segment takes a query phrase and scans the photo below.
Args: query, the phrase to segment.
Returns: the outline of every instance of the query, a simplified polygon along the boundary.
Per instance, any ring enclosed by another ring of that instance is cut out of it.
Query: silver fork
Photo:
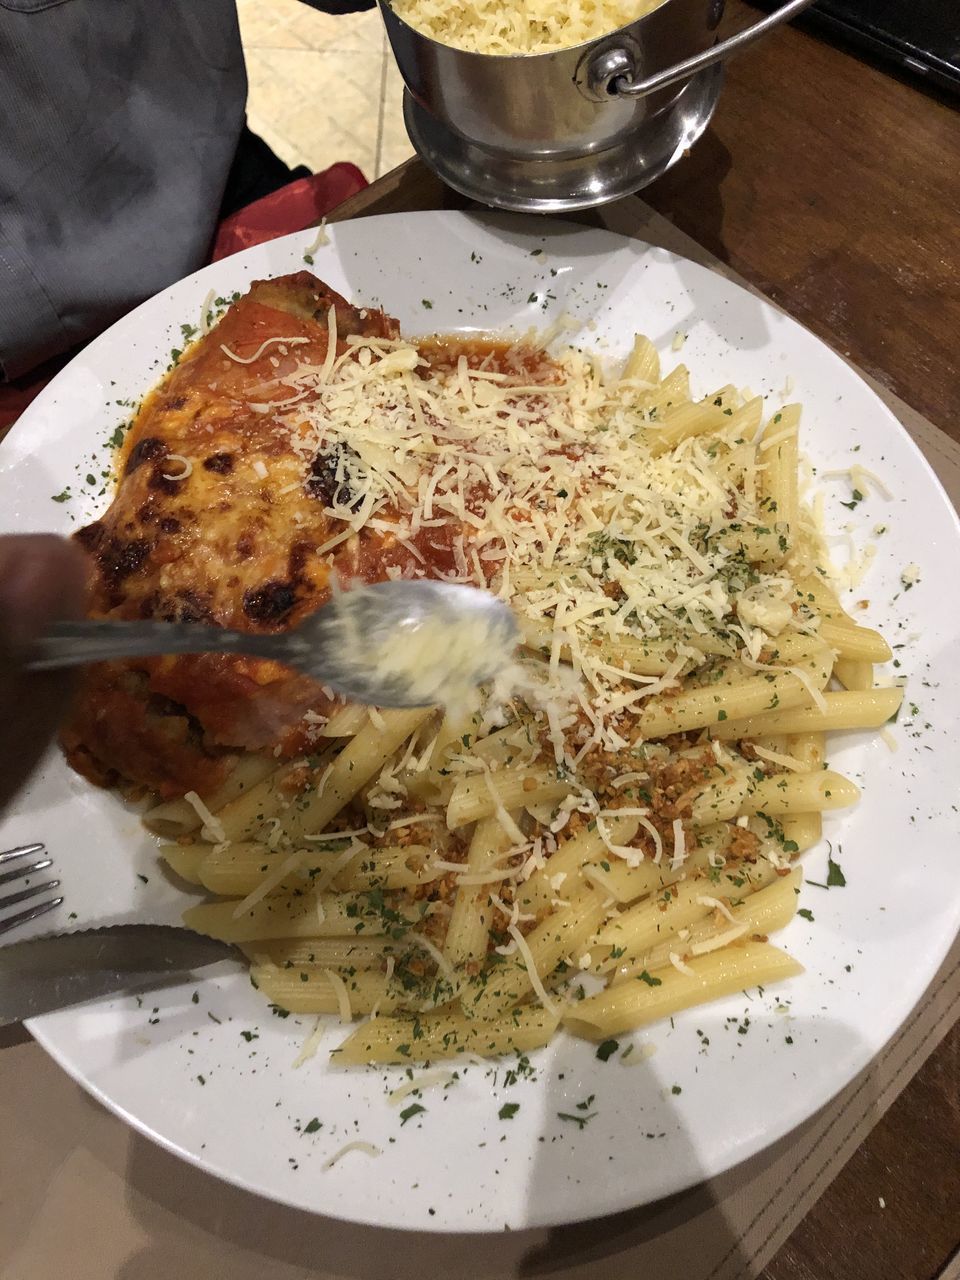
[[[29,883],[33,877],[52,866],[52,859],[44,856],[47,852],[44,843],[34,843],[0,852],[0,912],[59,887],[59,879],[47,880],[39,884]],[[0,917],[0,935],[37,918],[62,904],[63,898],[59,896],[36,904],[9,916]],[[21,881],[25,882],[25,888],[15,888],[16,884]],[[13,892],[5,893],[7,885],[13,887]]]

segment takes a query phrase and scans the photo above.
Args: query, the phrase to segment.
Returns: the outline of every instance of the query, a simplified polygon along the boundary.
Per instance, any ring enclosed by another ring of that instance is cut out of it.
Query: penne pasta
[[[283,895],[267,898],[237,916],[234,901],[198,904],[184,912],[184,924],[197,932],[228,942],[249,942],[261,939],[272,939],[339,936],[356,937],[390,933],[394,920],[372,904],[367,896],[354,894],[315,894],[302,892],[291,896]],[[390,908],[400,926],[409,927],[418,922],[421,915],[412,905],[400,902]]]
[[[718,891],[714,892],[709,877],[701,877],[673,885],[655,898],[643,900],[603,926],[597,934],[597,945],[608,949],[606,960],[600,964],[604,972],[612,967],[610,951],[614,952],[613,961],[620,955],[639,956],[655,947],[661,939],[691,924],[709,914],[712,908],[707,900],[711,898],[743,897],[773,882],[778,872],[771,862],[762,859],[751,865],[744,864],[726,869],[728,876],[734,874],[742,882],[733,893],[732,882],[721,883]]]
[[[735,741],[775,733],[798,734],[809,732],[828,732],[842,730],[880,728],[897,714],[903,698],[903,690],[898,687],[872,689],[867,692],[823,692],[825,711],[815,706],[795,707],[788,710],[778,708],[770,714],[733,719],[709,726],[710,737],[724,741]]]
[[[768,944],[750,942],[739,946],[732,946],[686,961],[691,973],[682,973],[671,966],[658,971],[657,975],[639,976],[611,987],[576,1004],[563,1016],[563,1025],[575,1034],[595,1040],[633,1030],[678,1013],[694,1005],[705,1003],[756,985],[768,985],[802,973],[802,966],[787,954]]]
[[[263,939],[237,944],[250,961],[268,961],[281,970],[290,967],[302,968],[362,970],[383,968],[389,956],[395,957],[410,949],[410,942],[397,941],[387,937],[330,937],[320,938],[307,936],[303,938]]]
[[[624,365],[621,375],[621,381],[625,382],[629,381],[644,384],[654,385],[660,383],[660,359],[655,347],[646,335],[637,335],[630,353]]]
[[[347,704],[334,712],[321,730],[322,736],[329,738],[352,738],[369,722],[369,712],[366,707],[356,704]]]
[[[611,979],[614,984],[639,976],[645,971],[652,974],[671,966],[671,955],[678,955],[683,962],[698,954],[705,954],[714,943],[731,946],[740,941],[757,940],[757,935],[766,935],[784,928],[796,913],[803,872],[799,867],[743,898],[732,898],[727,912],[712,910],[688,927],[670,934],[638,960],[618,966]],[[721,875],[720,880],[728,889],[732,882]],[[705,888],[703,896],[709,896],[709,890]],[[738,930],[745,931],[735,937]]]
[[[536,915],[549,908],[557,897],[566,897],[578,887],[583,887],[581,872],[591,860],[609,851],[596,821],[592,826],[574,837],[562,842],[543,867],[535,871],[519,888],[516,899],[521,912]],[[635,835],[640,826],[638,818],[610,816],[602,820],[603,832],[610,844],[626,847]]]
[[[271,963],[255,963],[251,967],[251,980],[266,998],[281,1008],[297,1014],[342,1014],[341,994],[329,973],[314,967],[278,968]],[[385,975],[367,970],[343,974],[341,980],[352,1019],[372,1012],[375,1008],[382,1013],[391,1013],[403,1004],[405,994],[402,985],[387,979]]]
[[[710,727],[726,719],[734,720],[755,716],[767,710],[791,708],[808,704],[811,700],[809,683],[796,675],[772,673],[758,676],[730,686],[706,687],[648,702],[636,720],[640,735],[644,739],[663,737],[675,733]],[[829,678],[831,663],[826,668],[821,661],[814,678],[814,687],[823,688]]]
[[[415,1020],[393,1017],[378,1017],[357,1029],[332,1055],[334,1063],[341,1065],[372,1063],[395,1063],[400,1065],[471,1054],[489,1057],[509,1053],[530,1053],[548,1043],[559,1025],[559,1016],[540,1007],[530,1006],[511,1011],[510,1018],[492,1024],[455,1014],[427,1014]]]
[[[632,866],[621,860],[587,863],[583,869],[583,877],[603,894],[622,904],[630,903],[648,895],[656,895],[662,890],[693,874],[705,872],[714,851],[712,847],[706,846],[694,851],[679,868],[671,869],[669,862],[658,863],[651,861],[646,861],[638,866]]]
[[[651,452],[655,457],[675,448],[683,440],[718,431],[727,424],[722,407],[713,401],[720,399],[720,394],[696,403],[688,403],[674,406],[662,414],[662,426],[658,415],[658,422],[648,428]]]
[[[352,846],[349,839],[337,840],[333,834],[326,844],[315,844],[302,850],[303,862],[278,883],[272,892],[286,892],[327,882],[333,889],[344,890],[412,888],[439,878],[441,872],[429,869],[431,850],[425,845],[381,846],[369,853],[362,845],[356,845],[351,860],[339,866],[340,856]],[[288,856],[263,844],[251,842],[233,842],[223,847],[209,847],[198,868],[198,882],[210,891],[223,896],[243,896],[255,890],[278,862]]]
[[[877,664],[889,662],[893,655],[888,643],[876,631],[853,624],[839,623],[833,618],[823,618],[819,631],[820,638],[843,659]]]
[[[564,956],[578,954],[597,929],[606,913],[603,898],[590,888],[579,892],[569,903],[553,912],[525,938],[526,959],[520,947],[517,955],[507,957],[504,963],[496,965],[484,979],[463,992],[463,1007],[466,1015],[481,1021],[491,1021],[499,1014],[516,1006],[539,986],[559,965]]]
[[[254,754],[239,757],[226,780],[219,788],[203,797],[204,805],[214,813],[253,790],[276,770],[276,762],[272,758]],[[202,821],[196,808],[183,798],[155,806],[145,813],[142,820],[147,828],[163,838],[172,839],[192,833],[201,827]]]
[[[418,708],[404,711],[383,711],[384,728],[380,730],[370,722],[352,739],[334,761],[321,786],[304,797],[279,816],[283,832],[292,839],[322,831],[335,815],[380,772],[400,746],[433,714],[433,708]]]
[[[765,510],[777,523],[789,549],[796,540],[799,516],[798,481],[798,433],[800,413],[800,405],[788,405],[775,414],[768,425],[761,447],[765,467],[761,482]],[[785,551],[780,553],[780,560],[786,555]]]
[[[492,908],[488,886],[477,884],[461,884],[457,888],[444,942],[443,953],[450,965],[464,967],[482,962],[487,954]],[[477,822],[469,847],[465,869],[467,873],[476,876],[493,870],[500,856],[511,847],[510,837],[496,816]]]
[[[859,659],[843,658],[838,658],[834,665],[834,675],[847,691],[864,691],[873,689],[874,679],[873,663]]]
[[[879,728],[898,712],[904,690],[882,686],[890,645],[837,598],[817,517],[800,495],[800,405],[786,405],[764,421],[763,399],[731,384],[694,400],[685,365],[663,374],[655,343],[638,334],[618,378],[589,353],[538,351],[530,338],[493,346],[387,338],[346,325],[338,303],[321,329],[323,357],[284,370],[304,449],[276,440],[292,479],[272,496],[289,501],[298,538],[315,550],[316,581],[428,576],[489,589],[514,609],[522,640],[515,666],[457,706],[389,709],[333,704],[330,690],[284,680],[254,659],[236,675],[237,722],[190,706],[162,720],[178,751],[231,771],[220,787],[155,804],[144,816],[169,871],[218,900],[198,901],[183,916],[190,928],[239,946],[262,995],[280,1011],[364,1021],[333,1054],[338,1064],[393,1063],[530,1051],[547,1043],[560,1025],[589,1039],[619,1034],[705,1001],[801,971],[766,939],[794,916],[803,873],[790,861],[820,841],[830,811],[855,803],[859,788],[826,765],[828,731]],[[163,771],[154,790],[171,794]]]
[[[491,816],[499,811],[539,805],[549,805],[565,797],[570,789],[567,783],[543,768],[508,769],[492,773],[484,772],[464,779],[455,786],[447,807],[447,826],[452,830]]]
[[[856,785],[835,772],[822,770],[812,773],[770,777],[756,784],[741,806],[741,814],[764,813],[771,815],[816,812],[843,808],[856,803],[860,793]]]
[[[203,857],[209,849],[209,845],[171,843],[161,845],[159,850],[161,858],[177,876],[191,884],[198,886],[202,884],[199,874],[199,867]]]

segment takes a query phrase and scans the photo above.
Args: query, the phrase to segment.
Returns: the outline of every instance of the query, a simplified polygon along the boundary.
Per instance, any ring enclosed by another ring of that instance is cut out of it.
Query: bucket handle
[[[629,97],[644,96],[687,79],[696,73],[746,48],[773,28],[799,14],[811,4],[814,0],[790,0],[775,12],[697,55],[640,81],[634,81],[629,72],[619,68],[619,74],[610,75],[611,64],[607,63],[605,78],[601,65],[596,66],[600,77],[605,79],[605,93]],[[594,88],[601,88],[595,81]]]

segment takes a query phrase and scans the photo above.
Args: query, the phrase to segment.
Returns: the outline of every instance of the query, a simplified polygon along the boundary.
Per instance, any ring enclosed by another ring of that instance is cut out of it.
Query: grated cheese
[[[676,870],[682,866],[686,856],[685,835],[682,819],[674,819],[672,825],[672,832],[674,843],[674,847],[670,865],[670,870]]]
[[[305,1041],[300,1051],[292,1064],[293,1068],[299,1068],[316,1055],[325,1029],[325,1021],[321,1014],[316,1019],[314,1026]]]
[[[333,988],[338,1004],[338,1011],[341,1022],[353,1022],[353,1013],[346,984],[341,976],[335,970],[327,968],[322,971]]]
[[[723,900],[713,896],[705,895],[698,895],[696,901],[698,904],[707,906],[719,912],[724,916],[732,923],[736,924],[736,919],[728,906]]]
[[[798,667],[786,667],[786,671],[797,678],[810,694],[811,699],[819,710],[823,712],[827,711],[828,705],[821,690],[814,685],[807,672]]]
[[[634,1052],[625,1052],[620,1059],[621,1063],[626,1066],[637,1066],[646,1063],[657,1051],[657,1045],[646,1041],[637,1048],[632,1045],[627,1047]]]
[[[185,793],[184,798],[196,812],[202,823],[201,834],[203,838],[214,844],[228,844],[227,838],[222,822],[210,810],[195,791]]]
[[[521,0],[477,0],[468,6],[444,4],[441,0],[393,0],[392,9],[418,31],[442,44],[483,54],[504,55],[539,53],[572,47],[609,34],[658,7],[663,0],[596,0],[585,6],[532,5]]]
[[[556,1015],[558,1011],[557,1005],[548,995],[536,966],[534,958],[527,942],[516,925],[512,924],[508,926],[508,932],[516,944],[517,949],[529,975],[534,992],[540,1002],[549,1013]]]
[[[232,913],[232,919],[236,920],[256,906],[260,902],[290,874],[301,869],[311,853],[307,850],[297,850],[290,854],[245,897],[237,902]]]
[[[726,946],[744,935],[749,929],[748,925],[740,924],[712,938],[691,944],[690,953],[695,956],[703,955]]]
[[[210,289],[205,297],[201,307],[200,322],[199,328],[201,335],[206,336],[212,327],[213,307],[216,292],[214,289]]]
[[[437,1085],[446,1086],[456,1078],[453,1072],[441,1069],[437,1069],[423,1074],[405,1082],[388,1093],[388,1100],[392,1105],[396,1105],[412,1093],[418,1093]]]
[[[705,438],[692,438],[654,457],[642,429],[650,425],[633,389],[601,377],[593,361],[575,351],[565,351],[544,383],[463,367],[410,379],[421,358],[412,343],[354,337],[329,370],[309,364],[285,379],[294,394],[311,391],[280,423],[303,461],[342,445],[336,477],[362,501],[358,510],[335,505],[329,511],[349,525],[318,549],[322,556],[366,526],[390,528],[401,543],[422,553],[412,534],[438,523],[453,527],[451,580],[489,586],[512,604],[526,635],[550,653],[539,703],[557,763],[571,764],[594,746],[620,752],[628,739],[617,725],[647,699],[676,686],[684,669],[703,661],[703,654],[685,647],[660,675],[632,670],[630,660],[609,661],[601,646],[656,641],[675,632],[707,635],[725,629],[748,591],[767,605],[763,619],[774,633],[789,614],[789,576],[758,572],[758,583],[739,582],[729,571],[730,551],[722,545],[703,545],[703,530],[723,530],[731,500],[744,526],[763,524],[756,495],[720,470]],[[593,741],[571,746],[567,725],[576,702],[593,723]],[[569,456],[569,444],[589,438],[592,446],[584,457]],[[751,649],[758,652],[763,633],[750,633]]]
[[[330,244],[331,240],[327,228],[327,220],[325,215],[321,220],[314,240],[305,248],[304,253],[306,257],[312,257],[320,247],[324,247]]]
[[[774,751],[760,746],[754,743],[753,748],[756,755],[762,759],[791,771],[806,772],[808,767],[804,762],[792,756]]]
[[[380,1148],[373,1144],[362,1140],[354,1140],[344,1145],[322,1164],[322,1169],[327,1170],[331,1168],[346,1155],[353,1151],[359,1151],[374,1157],[382,1155]]]
[[[669,960],[672,966],[679,972],[687,976],[696,977],[696,972],[693,968],[686,964],[678,954],[671,951],[669,954]]]
[[[276,336],[265,339],[255,353],[249,357],[242,357],[238,355],[224,344],[220,344],[220,348],[227,357],[237,363],[247,365],[254,363],[271,345],[276,344],[299,345],[309,342],[308,338],[302,337],[287,338]]]

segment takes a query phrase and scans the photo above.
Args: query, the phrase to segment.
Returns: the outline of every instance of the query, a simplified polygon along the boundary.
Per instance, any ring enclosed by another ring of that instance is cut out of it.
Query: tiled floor
[[[290,165],[304,164],[316,172],[341,159],[356,163],[371,181],[413,154],[400,113],[402,83],[389,50],[378,10],[337,17],[324,14],[297,0],[237,0],[249,80],[248,116],[250,125]]]

